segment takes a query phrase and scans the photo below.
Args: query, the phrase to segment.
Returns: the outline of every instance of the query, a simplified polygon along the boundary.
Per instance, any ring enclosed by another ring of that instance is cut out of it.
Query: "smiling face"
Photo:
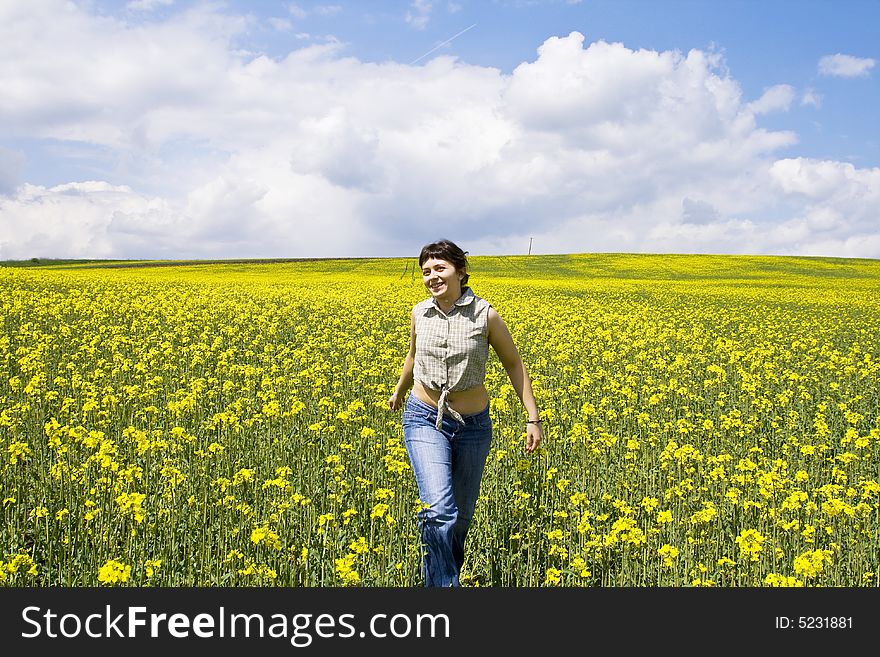
[[[461,295],[462,280],[465,272],[460,272],[448,261],[436,258],[430,258],[422,264],[423,283],[434,298],[453,301]]]

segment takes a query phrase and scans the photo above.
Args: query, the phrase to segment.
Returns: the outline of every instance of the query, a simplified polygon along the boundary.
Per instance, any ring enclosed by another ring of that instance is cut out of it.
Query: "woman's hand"
[[[542,429],[540,424],[529,423],[527,426],[527,430],[525,451],[528,453],[534,452],[541,444],[543,437]]]
[[[390,410],[395,411],[401,406],[401,402],[399,398],[399,394],[396,390],[389,399],[389,406]]]

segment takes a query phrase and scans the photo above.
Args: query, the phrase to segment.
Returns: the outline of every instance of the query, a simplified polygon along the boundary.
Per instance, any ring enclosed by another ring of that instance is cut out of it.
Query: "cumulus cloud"
[[[818,67],[818,72],[822,75],[851,78],[867,76],[876,63],[875,59],[867,58],[861,58],[838,53],[838,54],[825,56],[820,59]]]
[[[198,5],[145,25],[88,13],[75,4],[46,2],[0,4],[0,60],[16,64],[0,68],[0,125],[5,136],[48,140],[76,149],[100,149],[109,162],[100,179],[43,186],[22,179],[23,163],[12,151],[0,151],[0,258],[59,257],[271,257],[408,255],[425,241],[448,235],[461,241],[471,253],[524,253],[534,237],[533,253],[596,251],[826,252],[868,255],[877,248],[878,172],[843,163],[777,158],[778,150],[798,143],[793,132],[768,130],[759,124],[765,113],[787,111],[796,94],[788,85],[773,86],[756,99],[746,99],[718,53],[634,50],[619,43],[587,42],[581,33],[549,37],[533,57],[508,73],[442,56],[414,65],[363,62],[347,55],[345,44],[333,40],[296,48],[279,58],[243,53],[236,44],[252,25],[249,18],[223,13],[213,5]]]
[[[710,203],[685,197],[682,202],[682,218],[684,223],[689,224],[711,224],[718,220],[719,214],[716,208]]]
[[[138,215],[146,218],[153,211],[152,221],[144,221],[144,227],[154,226],[149,238],[159,238],[160,242],[153,242],[157,252],[163,252],[162,239],[170,240],[172,235],[164,235],[159,223],[166,215],[162,210],[162,201],[158,199],[147,199],[124,186],[115,186],[104,182],[89,181],[60,185],[50,188],[25,184],[18,188],[12,198],[0,197],[0,259],[20,259],[34,257],[113,257],[120,246],[107,235],[107,228],[117,215]]]
[[[880,209],[880,168],[859,169],[849,163],[805,158],[789,158],[776,161],[769,169],[770,179],[788,198],[799,201],[799,212],[781,224],[799,230],[802,243],[809,246],[805,249],[817,254],[830,247],[828,252],[844,256],[877,257],[880,253],[876,249],[878,242],[877,216]]]
[[[789,85],[776,85],[766,90],[759,99],[748,104],[749,109],[757,114],[763,114],[778,111],[788,111],[795,96],[794,88]]]

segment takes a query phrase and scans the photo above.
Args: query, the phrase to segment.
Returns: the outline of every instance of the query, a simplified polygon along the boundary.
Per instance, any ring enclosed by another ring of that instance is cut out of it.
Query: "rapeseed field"
[[[427,295],[412,258],[123,266],[0,267],[0,585],[15,586],[418,586],[420,559],[415,516],[420,504],[402,438],[401,415],[387,404],[408,347],[409,309]],[[545,442],[537,454],[523,454],[525,414],[494,352],[487,375],[495,433],[469,544],[465,586],[879,586],[880,572],[880,261],[815,258],[598,254],[557,256],[471,257],[471,287],[501,313],[525,361],[545,420]]]

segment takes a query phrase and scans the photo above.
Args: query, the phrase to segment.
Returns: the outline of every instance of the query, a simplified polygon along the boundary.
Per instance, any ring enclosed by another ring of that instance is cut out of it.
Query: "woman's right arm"
[[[399,380],[392,395],[389,399],[389,409],[396,410],[401,407],[404,398],[407,391],[413,384],[413,374],[415,354],[416,339],[415,320],[414,312],[411,317],[410,336],[410,341],[409,350],[405,359]]]

